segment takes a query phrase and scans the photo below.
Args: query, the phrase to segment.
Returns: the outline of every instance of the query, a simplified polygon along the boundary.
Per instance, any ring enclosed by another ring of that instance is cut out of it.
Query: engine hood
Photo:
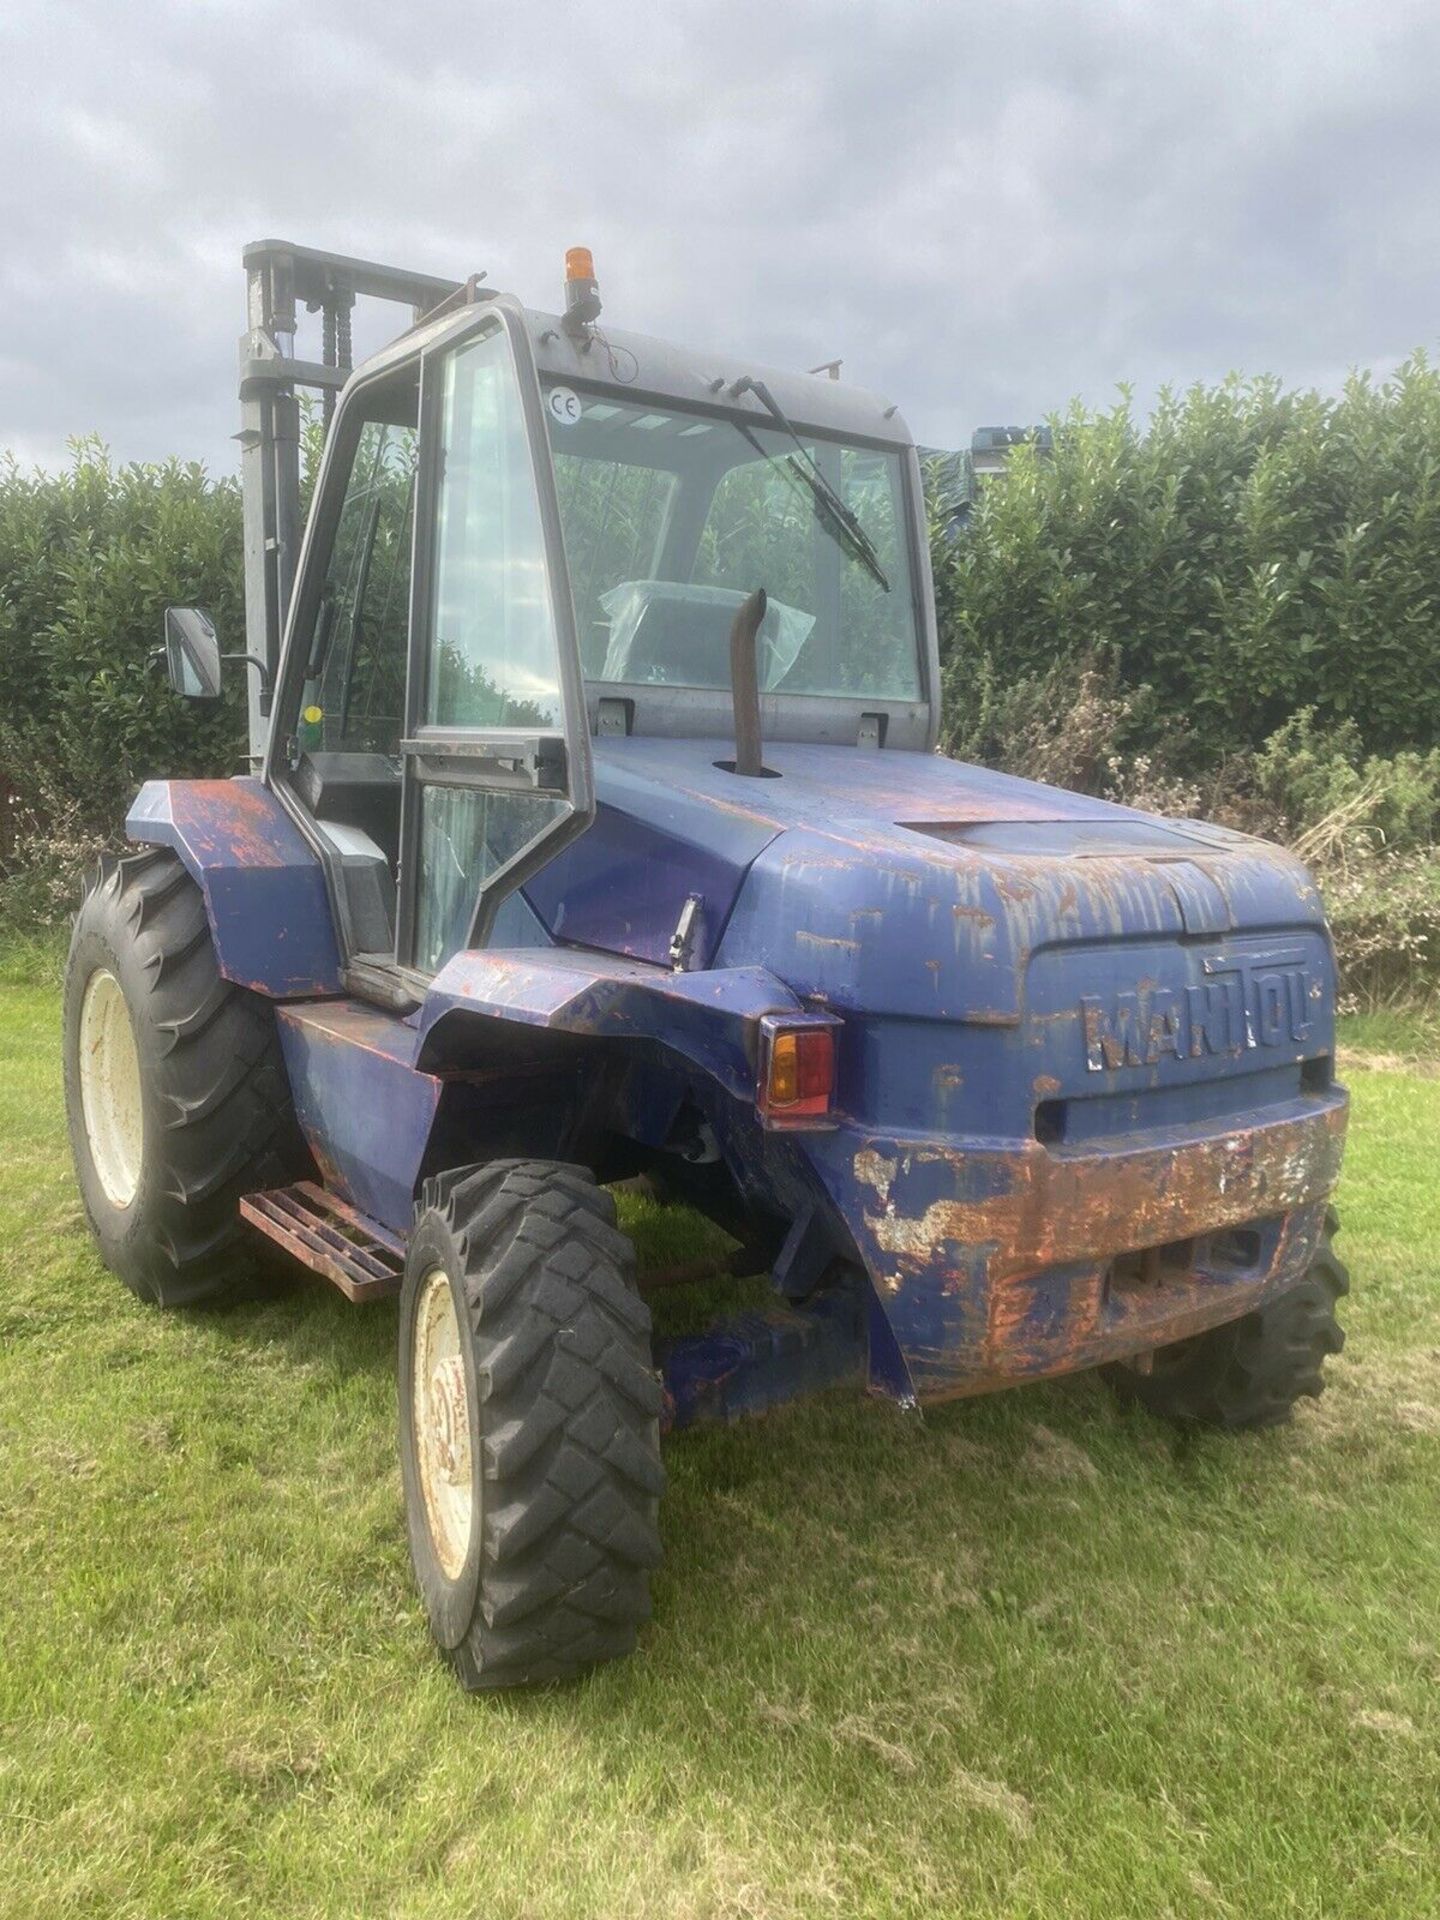
[[[781,836],[812,832],[829,837],[859,866],[861,840],[872,858],[881,847],[922,867],[927,853],[945,859],[932,839],[928,849],[897,822],[956,829],[1143,819],[1106,803],[927,754],[766,743],[766,762],[775,778],[739,778],[719,764],[727,745],[717,740],[611,739],[594,743],[597,814],[591,829],[527,886],[526,897],[553,938],[664,964],[681,910],[692,893],[703,897],[692,964],[711,965],[746,876],[756,859]]]
[[[692,965],[765,964],[798,991],[882,1011],[985,1020],[1016,1017],[1018,964],[1047,943],[1223,934],[1243,926],[1323,924],[1318,898],[1305,870],[1280,850],[1217,826],[1161,820],[1114,804],[926,754],[767,742],[765,759],[775,778],[741,779],[716,764],[726,749],[722,742],[621,739],[595,743],[596,819],[591,829],[529,884],[526,896],[552,938],[665,964],[685,901],[700,896]]]
[[[852,1085],[898,1084],[894,1072],[875,1073],[855,1049],[885,1045],[893,1067],[911,1046],[917,1051],[900,1082],[926,1088],[909,1119],[927,1129],[972,1072],[977,1048],[998,1050],[985,1079],[1029,1110],[1044,1099],[1186,1086],[1327,1055],[1332,1046],[1333,968],[1320,900],[1306,869],[1282,850],[1217,826],[1168,820],[930,755],[777,743],[765,747],[774,779],[739,779],[716,765],[723,743],[632,739],[596,743],[597,823],[530,886],[529,898],[553,938],[664,963],[686,898],[699,895],[693,967],[764,966],[803,999],[846,1017]],[[965,1045],[937,1040],[934,1025],[971,1030]]]

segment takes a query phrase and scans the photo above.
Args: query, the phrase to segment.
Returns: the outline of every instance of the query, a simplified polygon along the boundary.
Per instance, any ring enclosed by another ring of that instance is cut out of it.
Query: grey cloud
[[[1161,382],[1215,377],[1231,366],[1334,384],[1351,363],[1384,367],[1434,336],[1439,126],[1431,98],[1440,23],[1429,4],[1341,4],[1016,0],[1004,7],[903,0],[567,5],[350,3],[10,1],[0,26],[0,445],[54,459],[67,434],[99,430],[123,457],[176,453],[230,466],[242,243],[269,232],[457,276],[480,266],[536,304],[555,299],[563,246],[592,244],[612,321],[801,366],[843,353],[850,374],[898,399],[921,438],[958,443],[977,422],[1034,418],[1077,393],[1101,403],[1126,379],[1145,401]]]

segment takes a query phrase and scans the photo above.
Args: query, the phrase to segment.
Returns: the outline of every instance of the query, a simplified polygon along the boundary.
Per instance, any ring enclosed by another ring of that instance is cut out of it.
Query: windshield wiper
[[[826,478],[764,382],[745,376],[731,389],[735,396],[751,391],[793,442],[799,459],[793,454],[777,463],[803,483],[823,524],[842,547],[870,573],[885,593],[891,589],[875,548],[862,523]],[[742,425],[741,430],[763,454],[765,452]]]

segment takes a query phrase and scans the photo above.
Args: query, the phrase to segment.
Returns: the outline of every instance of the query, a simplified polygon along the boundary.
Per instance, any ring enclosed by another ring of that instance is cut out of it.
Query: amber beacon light
[[[591,249],[577,246],[568,249],[565,256],[565,309],[563,323],[567,331],[578,341],[588,337],[588,330],[599,315],[601,308]]]

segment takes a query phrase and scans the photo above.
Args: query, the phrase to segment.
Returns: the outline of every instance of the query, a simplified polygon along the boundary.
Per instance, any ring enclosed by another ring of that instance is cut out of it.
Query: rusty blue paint
[[[1345,1119],[1344,1095],[1333,1092],[1281,1108],[1256,1124],[1203,1135],[1195,1128],[1158,1138],[1128,1138],[1095,1152],[1054,1152],[1036,1142],[1012,1148],[976,1140],[882,1136],[847,1127],[799,1144],[849,1225],[917,1397],[935,1400],[1099,1365],[1238,1317],[1296,1278],[1316,1255],[1328,1196],[1338,1177]],[[1116,1255],[1159,1249],[1145,1277],[1133,1281]],[[1255,1243],[1240,1265],[1229,1254],[1228,1232],[1248,1228]]]
[[[404,1232],[422,1169],[465,1140],[432,1137],[444,1082],[490,1069],[501,1100],[506,1062],[626,1060],[608,1120],[636,1149],[662,1151],[682,1106],[702,1115],[744,1207],[768,1222],[813,1218],[820,1248],[852,1266],[871,1383],[903,1400],[971,1392],[1119,1358],[1236,1316],[1294,1277],[1312,1255],[1339,1164],[1346,1097],[1332,1082],[1334,962],[1313,882],[1289,855],[1219,828],[1151,817],[925,755],[774,742],[766,751],[778,779],[741,781],[718,766],[718,741],[605,740],[595,746],[599,823],[532,882],[503,923],[516,945],[454,956],[410,1020],[352,1003],[282,1012],[285,1053],[303,1122],[330,1189],[395,1233]],[[203,887],[227,976],[284,998],[338,991],[334,937],[318,865],[282,808],[255,781],[176,783],[144,790],[130,831],[175,846]],[[756,1037],[766,1017],[838,1017],[835,1126],[814,1136],[767,1133],[755,1111]],[[703,905],[688,972],[664,965],[681,908],[697,893]],[[759,1360],[760,1398],[779,1397],[784,1360]],[[1216,1236],[1243,1225],[1254,1241],[1248,1265]],[[1123,1255],[1167,1248],[1135,1285]],[[719,1364],[694,1348],[695,1394]]]
[[[752,1203],[790,1217],[821,1193],[873,1284],[871,1379],[893,1393],[935,1397],[1096,1363],[1235,1315],[1287,1277],[1337,1173],[1345,1097],[1332,1083],[1334,971],[1320,903],[1306,870],[1282,851],[1203,823],[1169,821],[934,758],[775,743],[766,753],[780,778],[742,783],[719,768],[710,742],[623,740],[597,746],[597,792],[608,810],[607,905],[585,921],[583,839],[536,908],[551,932],[583,924],[590,941],[654,952],[684,898],[683,872],[628,881],[616,849],[633,849],[660,819],[682,847],[732,821],[738,877],[718,882],[704,985],[760,968],[799,1004],[841,1017],[837,1095],[841,1127],[811,1142],[760,1140],[743,1073],[712,1075],[726,1096],[706,1108],[738,1186]],[[1286,1219],[1265,1270],[1244,1276],[1195,1261],[1144,1302],[1110,1286],[1114,1257],[1142,1247],[1175,1244],[1238,1220]],[[672,1012],[649,1000],[611,1024],[592,1002],[573,1009],[575,1030],[645,1033]],[[896,1168],[880,1198],[874,1170]],[[646,1090],[662,1112],[663,1078]]]
[[[664,1050],[686,1069],[698,1069],[715,1085],[753,1110],[758,1023],[766,1015],[806,1016],[800,1000],[780,981],[760,966],[680,973],[604,954],[564,948],[468,951],[455,956],[436,976],[420,1012],[417,1064],[427,1069],[441,1066],[462,1030],[483,1024],[533,1027],[595,1041],[620,1041]]]
[[[668,965],[671,939],[687,899],[698,894],[701,904],[692,950],[694,966],[708,967],[750,864],[780,829],[772,821],[723,810],[640,772],[599,742],[596,770],[605,792],[591,828],[530,882],[525,892],[531,906],[553,939]]]
[[[396,1234],[407,1235],[413,1220],[413,1197],[439,1099],[441,1081],[414,1068],[414,1030],[397,1017],[348,999],[317,1004],[284,1006],[278,1011],[280,1038],[298,1117],[327,1189]]]
[[[838,834],[856,857],[858,841],[899,820],[938,820],[955,823],[1089,821],[1137,817],[1120,808],[928,755],[867,753],[853,748],[770,743],[766,759],[782,776],[775,780],[741,780],[718,765],[726,750],[723,742],[626,738],[598,740],[593,747],[598,808],[593,828],[526,886],[527,898],[552,938],[664,963],[681,909],[692,892],[704,899],[697,964],[712,966],[731,913],[750,891],[746,878],[764,850],[780,838],[793,851],[798,833]],[[778,939],[786,930],[771,923],[766,931]],[[842,907],[856,904],[842,887]]]
[[[201,888],[222,975],[259,993],[278,998],[339,993],[339,962],[331,909],[320,863],[274,794],[257,779],[246,776],[230,780],[152,781],[143,786],[127,817],[126,830],[132,841],[172,847]]]

